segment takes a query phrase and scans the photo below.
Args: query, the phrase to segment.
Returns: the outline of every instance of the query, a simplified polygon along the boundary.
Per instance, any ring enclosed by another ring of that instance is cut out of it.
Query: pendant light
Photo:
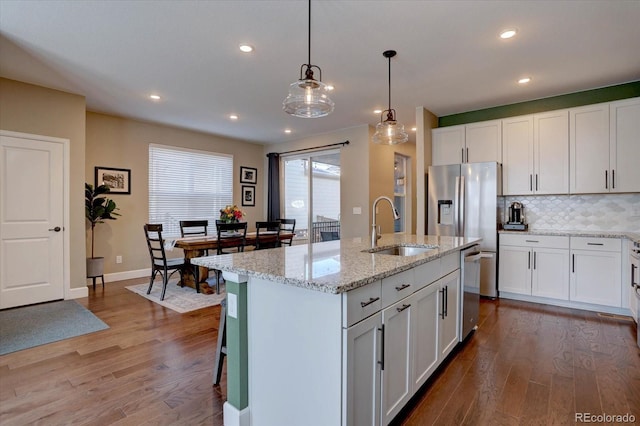
[[[392,145],[403,143],[408,141],[408,135],[404,130],[404,125],[396,121],[395,114],[395,110],[391,108],[391,58],[395,56],[397,52],[393,50],[388,50],[383,52],[383,56],[388,59],[389,63],[389,108],[381,113],[381,121],[376,126],[376,131],[372,137],[372,141],[377,144]],[[383,122],[382,117],[385,112],[387,113],[387,118]]]
[[[289,86],[289,93],[283,104],[283,110],[287,113],[296,117],[307,118],[316,118],[323,117],[331,113],[334,109],[334,103],[329,96],[329,90],[326,85],[322,82],[322,73],[320,67],[311,64],[311,0],[309,0],[309,15],[308,22],[309,26],[308,35],[308,63],[301,66],[300,71],[300,78]],[[314,79],[314,73],[313,68],[317,69],[319,73],[319,80]],[[303,71],[306,68],[303,75]]]

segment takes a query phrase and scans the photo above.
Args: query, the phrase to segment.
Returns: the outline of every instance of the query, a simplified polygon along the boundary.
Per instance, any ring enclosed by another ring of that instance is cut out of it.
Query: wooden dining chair
[[[160,300],[164,300],[169,277],[176,272],[180,273],[181,283],[184,277],[183,275],[186,264],[184,258],[167,259],[162,236],[162,232],[163,228],[162,224],[144,224],[144,231],[151,260],[152,272],[148,289],[146,294],[150,294],[155,279],[158,273],[163,277],[163,287]]]
[[[227,354],[226,339],[226,307],[227,303],[226,298],[222,300],[221,305],[220,317],[218,329],[218,334],[214,367],[213,372],[213,385],[219,385],[223,368],[223,361]]]
[[[200,236],[208,236],[207,228],[208,230],[208,220],[184,220],[179,222],[180,226],[181,237]],[[203,254],[208,255],[208,249],[205,249]]]
[[[217,255],[228,254],[243,252],[246,244],[247,222],[229,223],[223,223],[216,220],[217,242]],[[219,293],[219,289],[221,274],[221,270],[215,270],[216,274],[216,293]]]
[[[259,250],[278,247],[280,246],[280,233],[281,231],[280,226],[280,221],[256,221],[256,239],[255,250]],[[262,243],[260,240],[261,235],[264,237],[266,233],[276,238],[272,241],[265,242],[263,237]]]
[[[296,219],[288,219],[282,218],[277,220],[279,220],[281,225],[280,228],[282,233],[289,233],[293,234],[295,231]],[[288,238],[280,238],[281,245],[287,245],[292,246],[293,237]]]

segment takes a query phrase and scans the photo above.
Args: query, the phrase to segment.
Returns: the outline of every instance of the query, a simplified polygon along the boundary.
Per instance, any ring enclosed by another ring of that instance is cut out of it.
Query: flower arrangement
[[[227,205],[226,207],[220,210],[220,220],[230,223],[231,222],[239,222],[244,216],[244,212],[239,208],[235,205],[231,206],[232,205]]]

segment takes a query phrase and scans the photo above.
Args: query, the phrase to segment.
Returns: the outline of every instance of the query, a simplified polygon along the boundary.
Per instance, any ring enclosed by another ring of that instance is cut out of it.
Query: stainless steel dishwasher
[[[475,245],[461,251],[461,282],[464,296],[460,298],[461,302],[462,320],[460,324],[460,341],[463,341],[471,332],[477,328],[479,313],[480,281],[480,276],[481,254],[479,245]]]

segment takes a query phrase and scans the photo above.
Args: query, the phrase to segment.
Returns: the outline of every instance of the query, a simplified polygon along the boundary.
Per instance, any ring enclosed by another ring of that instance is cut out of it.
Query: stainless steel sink
[[[375,254],[380,254],[400,256],[413,256],[426,253],[439,247],[435,246],[428,247],[422,246],[394,246],[389,248],[377,249],[373,249],[368,252]]]

